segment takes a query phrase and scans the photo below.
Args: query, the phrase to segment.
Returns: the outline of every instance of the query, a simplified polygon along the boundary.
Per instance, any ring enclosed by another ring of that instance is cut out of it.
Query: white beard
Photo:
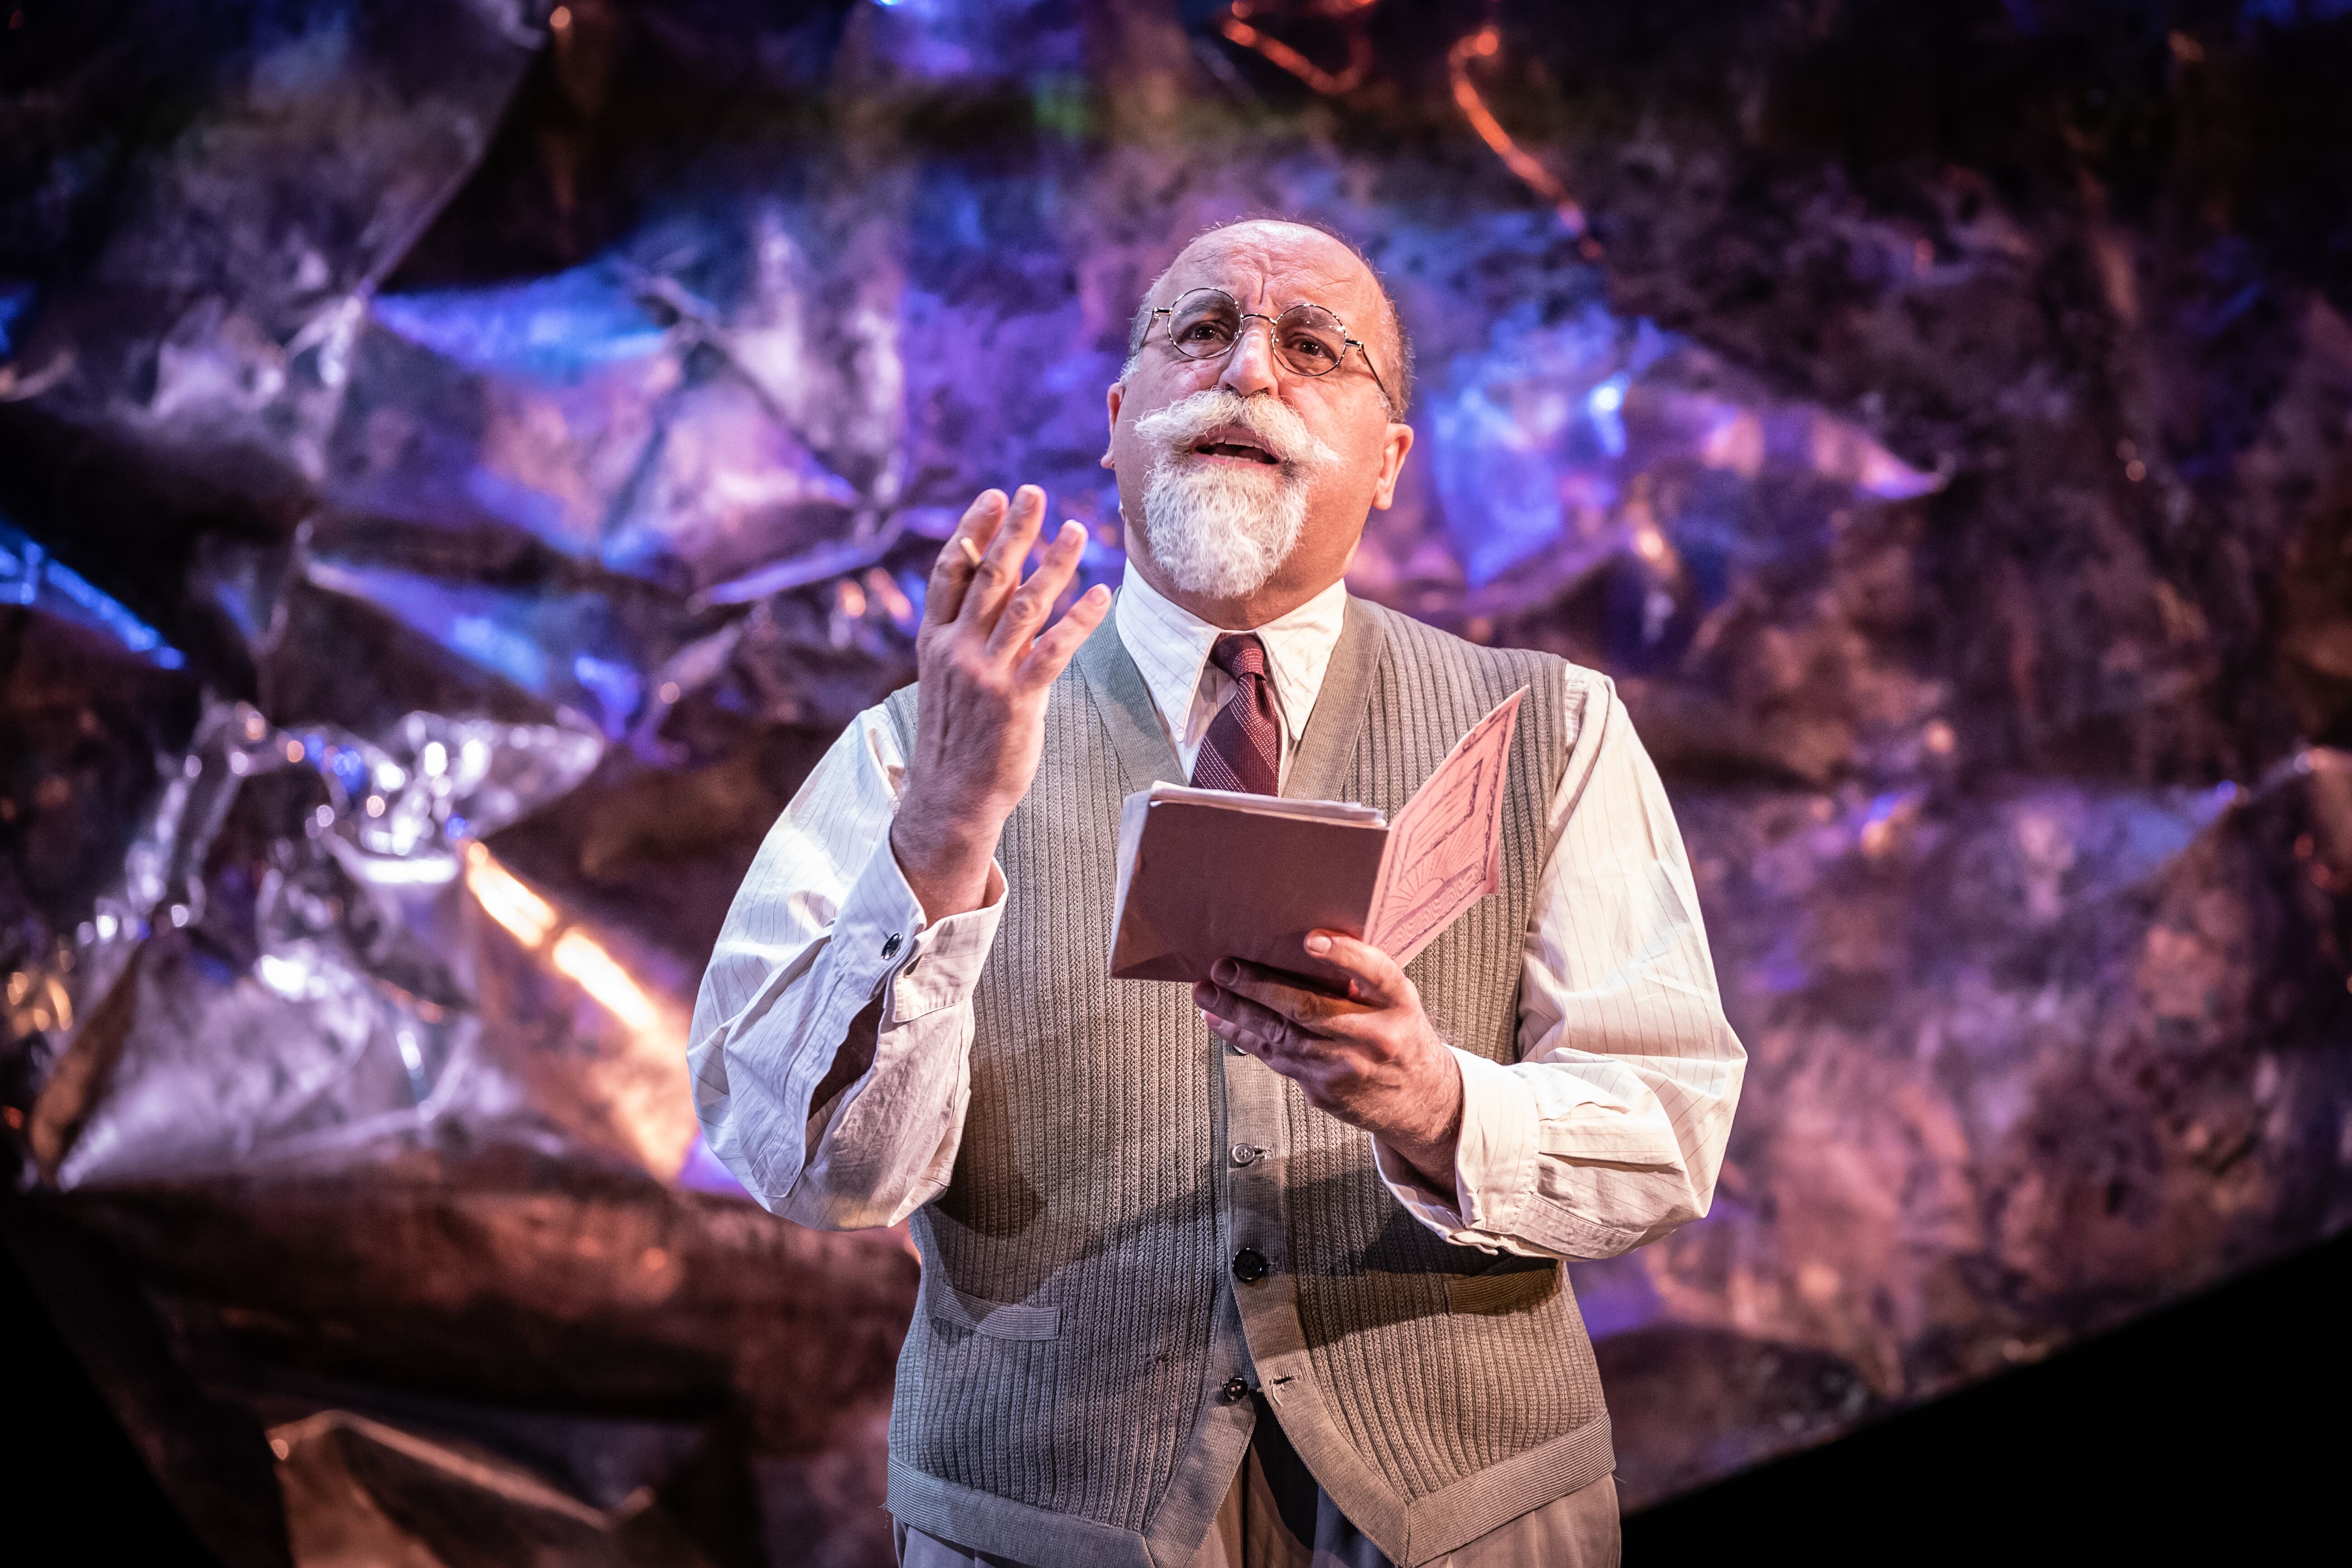
[[[1338,455],[1313,436],[1292,410],[1268,397],[1244,397],[1210,388],[1139,420],[1135,430],[1156,452],[1143,495],[1143,532],[1153,560],[1179,590],[1221,600],[1245,597],[1264,585],[1294,549],[1303,530],[1312,469],[1338,461]],[[1243,465],[1196,457],[1191,447],[1208,433],[1225,424],[1245,427],[1282,460],[1268,466]]]
[[[1294,548],[1305,523],[1307,487],[1277,468],[1252,472],[1176,454],[1155,461],[1143,498],[1144,532],[1153,558],[1177,588],[1221,600],[1244,597],[1261,588]]]

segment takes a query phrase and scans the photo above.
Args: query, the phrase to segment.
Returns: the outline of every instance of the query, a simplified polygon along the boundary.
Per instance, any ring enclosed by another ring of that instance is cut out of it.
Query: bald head
[[[1232,287],[1217,279],[1237,270],[1264,276],[1280,263],[1289,278],[1307,286],[1323,285],[1322,291],[1269,302],[1271,314],[1302,301],[1319,304],[1339,318],[1371,354],[1391,418],[1402,420],[1409,409],[1413,376],[1412,346],[1382,279],[1363,254],[1344,238],[1316,226],[1286,220],[1254,219],[1210,227],[1193,237],[1148,289],[1131,323],[1129,361],[1121,379],[1130,374],[1151,330],[1155,312],[1194,287]],[[1244,310],[1266,308],[1244,301]]]

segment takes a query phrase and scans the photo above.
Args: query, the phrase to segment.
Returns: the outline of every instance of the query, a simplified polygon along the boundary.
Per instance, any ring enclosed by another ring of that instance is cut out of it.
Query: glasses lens
[[[1233,298],[1217,289],[1197,289],[1180,298],[1170,315],[1170,340],[1178,353],[1191,358],[1205,358],[1222,354],[1233,345],[1239,330],[1241,311]]]
[[[1338,319],[1318,306],[1301,303],[1283,312],[1275,324],[1274,337],[1277,353],[1286,365],[1298,374],[1317,377],[1336,369],[1345,355],[1347,345],[1346,332]]]

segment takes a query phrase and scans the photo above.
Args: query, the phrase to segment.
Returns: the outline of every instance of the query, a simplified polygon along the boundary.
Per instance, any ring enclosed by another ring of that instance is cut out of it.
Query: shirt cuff
[[[901,1025],[968,1000],[982,970],[1002,916],[1007,883],[999,866],[992,860],[986,900],[981,908],[930,921],[907,880],[886,835],[846,896],[835,921],[832,941],[839,957],[876,976],[866,994],[888,994],[883,1027]]]
[[[1456,1190],[1447,1193],[1433,1188],[1412,1167],[1374,1140],[1376,1168],[1394,1195],[1417,1219],[1451,1241],[1482,1244],[1510,1235],[1526,1199],[1534,1189],[1540,1113],[1533,1089],[1520,1074],[1484,1058],[1453,1048],[1462,1074],[1464,1103],[1454,1170]]]

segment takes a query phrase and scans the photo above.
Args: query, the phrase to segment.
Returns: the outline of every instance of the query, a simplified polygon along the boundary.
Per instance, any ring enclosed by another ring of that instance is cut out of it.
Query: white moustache
[[[1163,465],[1196,450],[1213,435],[1240,435],[1262,449],[1276,463],[1290,468],[1334,466],[1340,460],[1339,454],[1309,430],[1299,414],[1272,395],[1243,396],[1223,388],[1209,388],[1190,395],[1138,421],[1135,433],[1154,449],[1157,461]]]

